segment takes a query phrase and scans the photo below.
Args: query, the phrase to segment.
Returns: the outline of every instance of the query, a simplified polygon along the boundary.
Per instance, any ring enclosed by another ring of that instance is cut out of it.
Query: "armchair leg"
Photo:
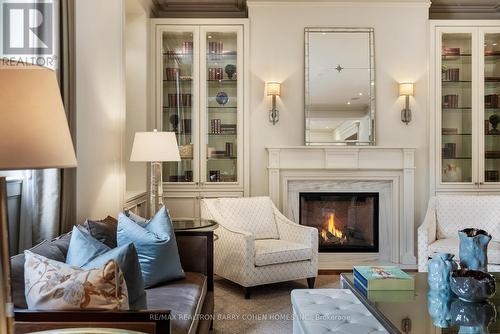
[[[307,281],[308,287],[309,289],[313,289],[314,287],[316,277],[309,277],[308,279],[307,277]]]
[[[251,291],[251,287],[244,287],[244,293],[245,299],[250,299]]]

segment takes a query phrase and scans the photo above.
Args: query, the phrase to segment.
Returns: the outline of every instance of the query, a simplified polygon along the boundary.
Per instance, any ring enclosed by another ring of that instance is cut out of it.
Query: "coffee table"
[[[478,321],[487,314],[491,314],[491,318],[495,316],[491,311],[496,308],[496,322],[489,325],[489,333],[500,333],[500,286],[500,273],[491,273],[496,277],[497,285],[497,292],[490,300],[491,305],[477,305],[460,301],[454,295],[450,300],[431,298],[429,301],[427,278],[427,273],[411,273],[415,278],[415,290],[410,292],[404,291],[377,291],[366,296],[354,285],[353,273],[341,273],[340,278],[340,287],[346,289],[350,289],[386,329],[390,333],[417,333],[421,334],[448,333],[459,333],[462,324],[462,333],[468,332],[464,328],[465,323],[452,323],[451,318],[461,312],[461,319],[473,319],[470,321]]]

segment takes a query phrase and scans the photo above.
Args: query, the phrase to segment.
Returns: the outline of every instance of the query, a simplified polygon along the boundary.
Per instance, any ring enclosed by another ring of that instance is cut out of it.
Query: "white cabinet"
[[[164,198],[174,217],[194,217],[199,215],[199,199],[213,194],[224,196],[245,196],[248,192],[248,165],[249,161],[248,120],[248,71],[247,60],[249,37],[246,19],[230,19],[222,20],[202,19],[198,20],[172,19],[153,19],[151,28],[152,42],[152,74],[153,82],[154,127],[163,131],[171,131],[176,133],[182,160],[178,162],[163,163]]]
[[[430,81],[431,105],[431,195],[439,193],[469,192],[474,193],[495,192],[500,191],[500,27],[499,21],[472,21],[431,21],[431,52],[430,57],[431,77]]]

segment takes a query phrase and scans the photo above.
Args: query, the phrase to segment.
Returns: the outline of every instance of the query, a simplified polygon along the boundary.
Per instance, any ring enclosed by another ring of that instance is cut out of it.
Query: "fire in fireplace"
[[[319,251],[326,252],[378,252],[378,239],[379,193],[300,193],[300,224],[314,227],[318,229],[319,245]]]

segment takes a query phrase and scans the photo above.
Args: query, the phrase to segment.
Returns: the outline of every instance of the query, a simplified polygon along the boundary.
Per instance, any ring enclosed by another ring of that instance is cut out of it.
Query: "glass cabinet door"
[[[202,49],[204,48],[204,58],[202,62],[202,78],[201,113],[204,125],[201,148],[205,150],[201,167],[202,179],[206,184],[225,183],[235,183],[239,181],[241,154],[239,144],[241,136],[240,121],[242,93],[241,77],[237,71],[242,68],[241,54],[239,54],[241,39],[241,30],[237,27],[226,28],[222,27],[208,27],[202,30]]]
[[[500,172],[500,105],[499,101],[500,95],[500,32],[494,33],[484,33],[484,115],[483,119],[484,125],[484,182],[489,183],[500,182],[499,174]]]
[[[162,90],[162,101],[161,124],[162,130],[176,133],[181,158],[180,162],[163,162],[163,182],[194,182],[197,178],[197,165],[196,125],[197,117],[196,98],[196,67],[196,51],[195,30],[182,30],[170,28],[161,32],[162,58],[162,80],[161,84]]]
[[[472,183],[475,170],[473,166],[473,145],[474,141],[473,136],[473,72],[472,33],[442,33],[441,38],[441,156],[441,183]]]

